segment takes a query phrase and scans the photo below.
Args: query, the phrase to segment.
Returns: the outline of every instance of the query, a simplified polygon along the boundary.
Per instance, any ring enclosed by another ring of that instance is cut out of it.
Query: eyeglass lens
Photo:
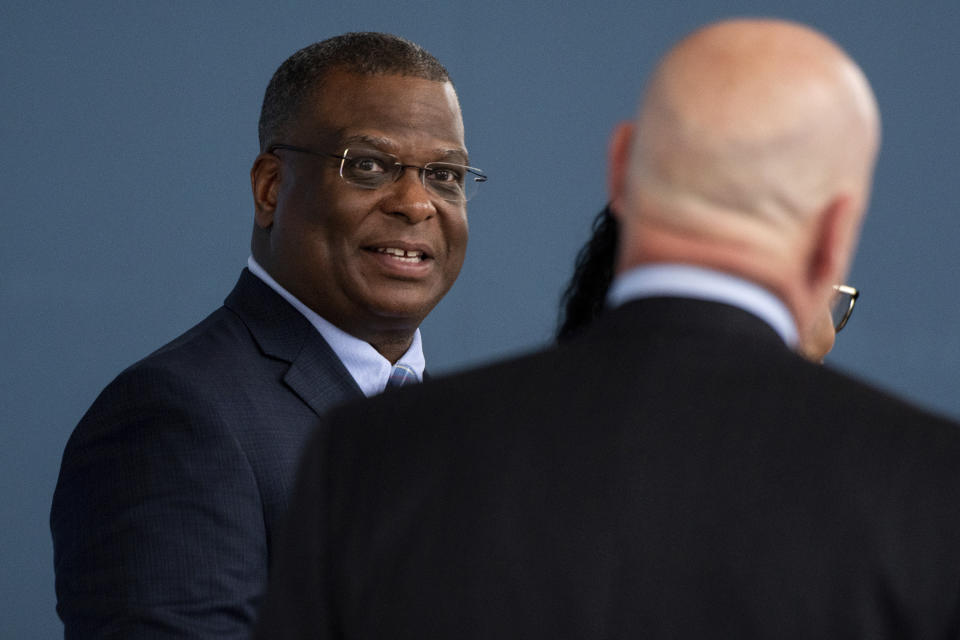
[[[395,156],[374,150],[349,148],[343,153],[340,174],[345,180],[362,188],[375,189],[399,179],[406,168],[416,168],[425,188],[446,200],[454,202],[463,202],[470,199],[476,192],[481,183],[485,182],[487,178],[470,167],[453,163],[436,162],[428,163],[422,167],[401,164]]]

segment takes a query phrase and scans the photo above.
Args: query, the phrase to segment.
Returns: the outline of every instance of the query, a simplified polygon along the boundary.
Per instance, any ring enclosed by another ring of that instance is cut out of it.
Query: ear
[[[616,216],[621,211],[625,201],[628,178],[630,155],[635,127],[632,122],[625,122],[618,125],[614,131],[609,147],[608,154],[609,173],[608,184],[610,198],[610,209]]]
[[[269,229],[273,223],[281,177],[281,166],[280,159],[274,154],[266,152],[258,155],[254,162],[250,173],[252,190],[255,208],[255,225],[262,229]]]
[[[844,193],[831,200],[815,218],[814,227],[813,249],[810,253],[806,273],[808,286],[815,291],[823,291],[835,284],[840,284],[846,277],[856,240],[858,215],[852,199]]]

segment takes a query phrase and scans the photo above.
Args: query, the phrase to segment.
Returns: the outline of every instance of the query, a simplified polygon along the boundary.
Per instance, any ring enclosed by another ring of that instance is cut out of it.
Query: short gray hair
[[[310,45],[296,52],[281,64],[267,86],[260,115],[258,129],[261,151],[285,134],[287,129],[297,116],[305,100],[321,86],[324,76],[334,68],[365,75],[395,74],[416,77],[439,82],[450,82],[448,72],[436,58],[417,44],[395,35],[373,32],[352,32],[330,38]]]

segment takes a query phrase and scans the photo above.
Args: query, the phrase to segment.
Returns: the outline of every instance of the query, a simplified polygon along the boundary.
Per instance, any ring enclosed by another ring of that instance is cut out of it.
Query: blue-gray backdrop
[[[425,45],[448,66],[460,93],[472,161],[492,175],[488,187],[470,206],[471,242],[461,279],[425,324],[425,346],[431,369],[438,373],[535,347],[551,339],[559,293],[594,213],[605,201],[605,150],[611,126],[632,114],[642,82],[659,54],[676,38],[704,22],[728,15],[774,15],[809,22],[835,38],[860,62],[876,89],[884,119],[884,138],[872,205],[850,281],[863,289],[862,302],[829,361],[939,411],[960,416],[956,379],[960,342],[960,309],[955,294],[960,192],[960,85],[957,81],[960,23],[957,0],[898,1],[814,0],[639,2],[635,0],[553,3],[489,0],[473,2],[200,2],[6,2],[0,6],[0,131],[2,135],[0,254],[0,638],[52,638],[62,633],[54,611],[52,560],[47,518],[63,444],[99,390],[120,370],[218,307],[245,263],[252,217],[248,170],[257,150],[256,124],[262,92],[275,67],[298,47],[347,30],[380,30],[398,33]]]

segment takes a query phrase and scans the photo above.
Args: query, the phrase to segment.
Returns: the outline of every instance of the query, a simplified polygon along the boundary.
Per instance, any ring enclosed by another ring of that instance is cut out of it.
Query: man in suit
[[[835,284],[845,279],[867,201],[879,135],[878,109],[864,74],[838,46],[808,27],[776,20],[730,20],[707,26],[678,43],[656,67],[635,122],[618,127],[611,146],[611,202],[623,233],[608,313],[564,346],[335,409],[308,444],[291,508],[292,526],[278,557],[258,627],[262,638],[946,638],[960,635],[960,432],[957,425],[801,357],[794,348],[820,321]]]
[[[466,197],[483,176],[469,168],[459,104],[446,70],[433,56],[411,42],[387,34],[361,33],[335,37],[299,50],[278,68],[266,91],[259,124],[260,151],[250,171],[255,211],[251,259],[222,307],[192,329],[119,375],[102,393],[74,431],[66,447],[51,514],[59,611],[69,638],[247,637],[254,619],[303,443],[319,414],[344,401],[381,392],[392,376],[419,379],[425,367],[418,326],[451,286],[461,268],[467,241]]]

